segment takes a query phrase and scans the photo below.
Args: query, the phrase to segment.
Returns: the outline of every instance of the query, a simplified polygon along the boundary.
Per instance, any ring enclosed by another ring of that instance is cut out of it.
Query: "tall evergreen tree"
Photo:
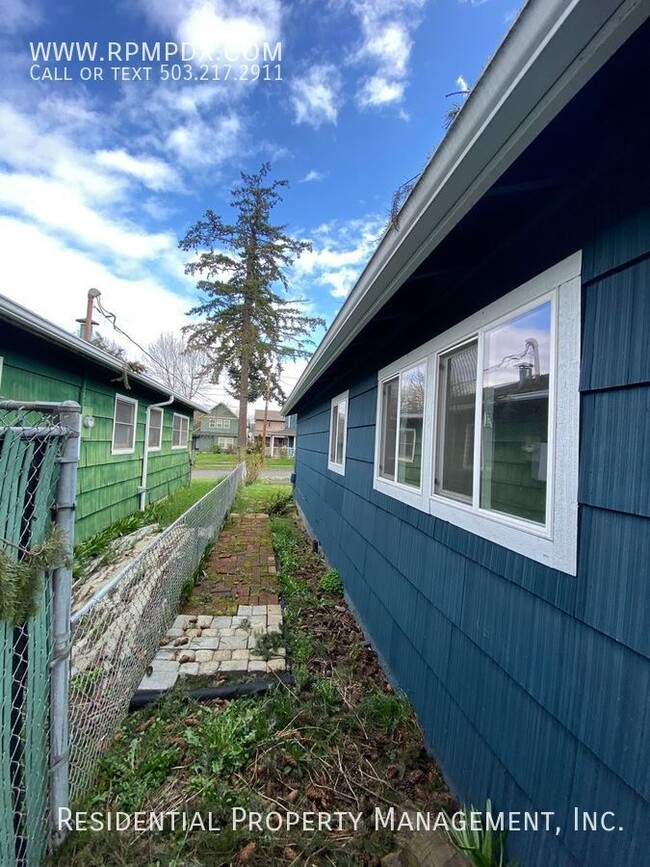
[[[294,239],[285,233],[286,226],[272,224],[271,211],[282,199],[279,189],[288,186],[287,180],[270,180],[270,163],[264,163],[256,174],[241,173],[242,182],[231,190],[231,205],[237,216],[234,223],[226,222],[212,210],[208,210],[179,243],[181,250],[198,254],[186,267],[186,273],[198,277],[197,286],[201,294],[201,302],[188,313],[200,317],[199,321],[186,327],[189,348],[206,351],[211,359],[211,377],[215,383],[224,372],[229,380],[231,393],[239,400],[239,447],[245,448],[248,402],[259,397],[269,377],[274,395],[281,397],[280,376],[285,361],[309,357],[312,343],[308,335],[325,320],[304,315],[297,302],[286,297],[289,288],[286,272],[297,256],[311,247],[307,242]]]

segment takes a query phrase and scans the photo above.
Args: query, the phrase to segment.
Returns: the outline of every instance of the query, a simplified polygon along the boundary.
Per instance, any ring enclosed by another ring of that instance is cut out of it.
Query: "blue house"
[[[646,90],[650,75],[650,3],[615,0],[530,0],[485,70],[344,304],[283,409],[299,418],[295,495],[306,524],[344,580],[347,596],[392,680],[407,692],[449,785],[462,801],[501,810],[553,814],[550,831],[513,831],[508,850],[524,865],[645,865],[650,851],[650,123]]]

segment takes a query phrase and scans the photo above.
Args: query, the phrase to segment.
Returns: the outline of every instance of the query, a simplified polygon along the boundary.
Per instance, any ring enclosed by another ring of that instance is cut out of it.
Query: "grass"
[[[79,576],[91,561],[107,554],[115,540],[150,524],[157,524],[163,529],[172,523],[216,485],[216,480],[194,480],[188,485],[175,491],[166,498],[148,506],[145,510],[136,512],[115,522],[93,536],[77,544],[74,549],[74,574]]]
[[[194,468],[199,469],[221,468],[226,469],[236,466],[239,461],[238,456],[233,454],[215,454],[207,452],[200,452],[195,455],[194,462]],[[294,465],[294,458],[275,458],[266,457],[264,467],[270,469],[283,469],[281,468],[293,469]]]
[[[287,483],[277,483],[267,480],[260,480],[248,485],[242,485],[231,510],[238,513],[245,512],[261,513],[273,508],[275,503],[291,494],[291,485]]]
[[[438,771],[424,750],[421,732],[407,699],[388,685],[373,654],[341,598],[318,586],[328,570],[291,514],[270,518],[284,607],[283,639],[292,658],[295,686],[276,685],[263,696],[197,704],[180,685],[159,702],[129,716],[102,760],[95,789],[74,809],[109,811],[181,811],[213,815],[222,832],[166,830],[156,833],[73,833],[49,863],[69,867],[103,867],[138,864],[149,867],[249,864],[253,867],[308,864],[312,867],[369,867],[396,848],[391,831],[375,829],[371,819],[375,807],[412,801],[418,809],[454,811],[455,805]],[[276,833],[232,826],[233,807],[265,813],[350,811],[364,816],[357,831],[349,824],[335,832],[282,828]],[[273,500],[281,486],[258,482],[241,490],[237,508],[256,511]]]

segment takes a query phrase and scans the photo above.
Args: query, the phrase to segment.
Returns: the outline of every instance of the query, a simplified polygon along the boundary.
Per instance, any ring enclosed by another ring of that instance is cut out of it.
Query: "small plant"
[[[291,653],[297,664],[302,664],[306,663],[313,657],[313,643],[310,635],[303,633],[297,633],[292,636],[290,644]]]
[[[206,708],[197,716],[196,725],[186,729],[184,735],[188,743],[196,748],[198,755],[192,766],[192,771],[195,777],[194,787],[200,787],[207,795],[214,784],[227,778],[242,767],[253,755],[257,746],[270,733],[265,703],[252,700],[243,699],[233,701],[218,711]]]
[[[485,814],[483,814],[472,805],[469,809],[465,806],[457,813],[455,821],[445,813],[448,835],[452,843],[459,849],[464,852],[475,867],[517,867],[515,862],[505,862],[505,843],[507,836],[507,830],[494,831],[484,820],[484,815],[491,814],[491,801],[487,799]]]
[[[333,678],[320,678],[313,683],[314,692],[319,696],[323,703],[325,709],[328,713],[335,710],[341,705],[341,696],[337,684]]]
[[[268,660],[278,655],[277,653],[278,649],[285,646],[286,638],[282,632],[268,632],[260,635],[257,639],[256,646],[252,652],[255,655],[265,660]]]
[[[402,692],[386,692],[374,686],[363,698],[360,709],[368,723],[392,735],[400,724],[408,718],[410,713],[410,706],[408,700]]]
[[[318,583],[319,590],[336,596],[343,597],[344,593],[344,586],[339,572],[335,569],[331,569],[322,576]]]
[[[283,515],[293,500],[293,496],[291,491],[285,492],[277,492],[270,501],[267,510],[269,516],[274,516]]]
[[[257,481],[261,468],[261,456],[259,452],[253,452],[245,454],[246,474],[246,485],[251,484]]]

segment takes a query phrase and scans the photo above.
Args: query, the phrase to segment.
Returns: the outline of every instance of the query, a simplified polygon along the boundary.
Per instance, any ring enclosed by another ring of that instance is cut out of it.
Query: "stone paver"
[[[260,675],[284,671],[286,667],[286,653],[284,648],[277,648],[269,661],[254,653],[259,638],[266,633],[276,633],[282,630],[282,610],[278,597],[275,562],[268,515],[233,514],[220,534],[208,564],[208,569],[216,578],[216,594],[221,600],[237,603],[236,614],[232,616],[199,614],[181,614],[176,617],[139,688],[143,690],[162,690],[171,688],[180,677],[201,675],[216,676],[221,673],[248,673]]]

